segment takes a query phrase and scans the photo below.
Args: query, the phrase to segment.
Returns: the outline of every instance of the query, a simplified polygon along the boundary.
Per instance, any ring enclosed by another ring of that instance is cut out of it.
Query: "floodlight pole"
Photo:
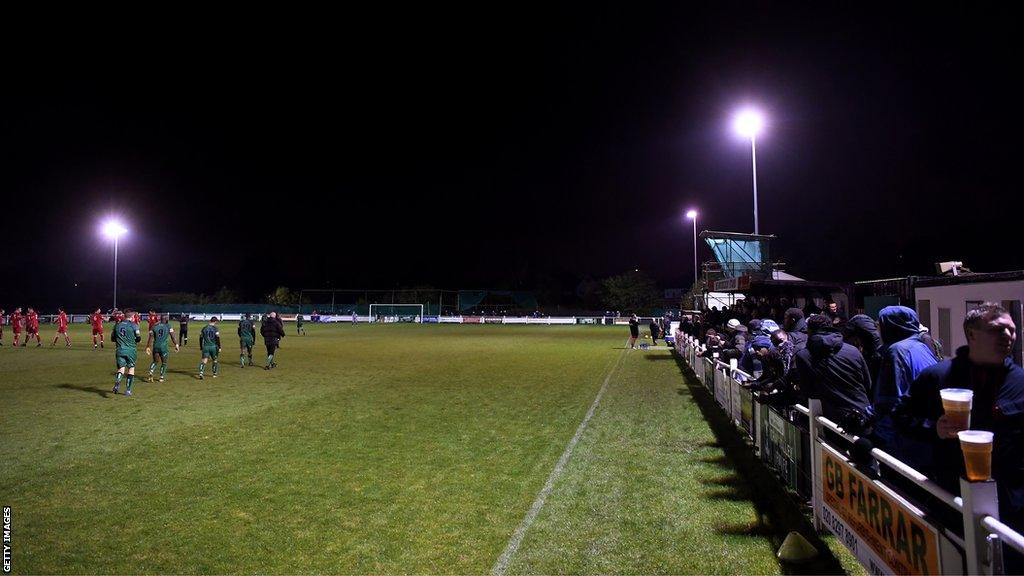
[[[754,219],[754,233],[755,235],[759,234],[758,203],[757,200],[757,186],[756,163],[756,154],[755,137],[752,133],[751,138],[753,185],[753,197]]]
[[[117,281],[117,271],[118,249],[119,234],[115,234],[114,239],[114,274],[113,297],[113,307],[116,311],[117,307],[116,303]]]
[[[694,260],[694,272],[695,278],[694,282],[695,286],[699,278],[698,275],[697,241],[696,227],[697,219],[697,215],[694,215],[693,220],[693,238]]]

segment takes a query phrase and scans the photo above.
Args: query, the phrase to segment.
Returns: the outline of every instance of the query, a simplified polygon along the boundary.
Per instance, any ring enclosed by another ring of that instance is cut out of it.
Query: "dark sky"
[[[1022,268],[1019,84],[1022,57],[1014,16],[998,7],[895,11],[891,6],[786,5],[767,2],[646,5],[623,3],[555,8],[512,3],[496,7],[407,9],[392,4],[374,11],[202,14],[91,14],[89,23],[32,19],[8,36],[1,101],[3,217],[1,304],[108,299],[113,250],[96,231],[104,214],[121,213],[132,229],[119,251],[121,290],[210,292],[225,284],[253,300],[275,286],[353,288],[428,285],[449,288],[533,288],[553,280],[566,285],[641,267],[668,288],[692,282],[692,230],[681,214],[690,206],[701,210],[700,229],[752,232],[749,145],[731,134],[730,115],[740,104],[758,103],[771,122],[757,149],[762,232],[778,235],[775,253],[795,274],[812,279],[855,280],[930,272],[935,261],[957,259],[982,272]]]

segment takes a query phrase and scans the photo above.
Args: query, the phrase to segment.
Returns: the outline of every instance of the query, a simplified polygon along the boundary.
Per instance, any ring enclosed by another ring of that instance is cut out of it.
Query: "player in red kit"
[[[96,309],[96,311],[91,315],[90,320],[92,327],[92,338],[95,350],[97,347],[97,336],[99,348],[103,348],[104,345],[103,340],[103,315],[100,309]]]
[[[38,314],[34,309],[30,307],[26,318],[26,330],[27,334],[24,346],[26,346],[33,336],[37,342],[37,347],[41,347],[41,339],[39,335],[39,319]]]
[[[148,325],[148,330],[152,331],[154,326],[160,322],[160,318],[154,310],[150,310],[148,314],[148,319],[147,317]]]
[[[11,316],[11,324],[14,337],[14,347],[18,347],[20,342],[21,334],[24,328],[24,318],[20,306],[14,310]]]
[[[137,326],[140,325],[141,321],[141,315],[137,312],[132,312],[131,321],[133,323]]]
[[[66,347],[71,348],[71,341],[68,332],[68,325],[69,323],[67,315],[63,308],[59,308],[59,313],[56,319],[57,328],[57,332],[51,344],[51,348],[56,344],[60,336],[63,335],[66,343]]]

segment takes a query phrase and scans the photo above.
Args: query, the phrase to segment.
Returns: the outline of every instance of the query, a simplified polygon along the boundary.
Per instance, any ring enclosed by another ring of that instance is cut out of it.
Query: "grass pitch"
[[[308,336],[296,336],[291,325],[274,371],[239,367],[234,325],[222,323],[221,377],[197,381],[197,322],[191,344],[172,356],[166,383],[141,382],[149,364],[142,349],[134,398],[112,395],[113,349],[93,351],[86,326],[73,326],[74,349],[10,349],[10,331],[0,349],[0,392],[4,398],[0,431],[0,504],[12,507],[13,568],[16,573],[489,573],[538,495],[607,378],[607,391],[552,491],[508,565],[508,573],[780,573],[773,551],[782,534],[801,523],[798,515],[768,514],[728,453],[727,431],[711,429],[699,402],[701,391],[686,383],[670,351],[623,351],[624,330],[603,327],[383,325],[306,325]],[[841,569],[829,552],[815,571]],[[255,356],[260,366],[266,357],[259,345]]]

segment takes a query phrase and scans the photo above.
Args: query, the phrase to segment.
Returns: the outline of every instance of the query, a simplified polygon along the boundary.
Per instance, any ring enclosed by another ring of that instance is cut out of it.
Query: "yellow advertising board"
[[[855,469],[846,459],[830,448],[818,444],[821,470],[822,520],[864,564],[873,573],[883,572],[897,574],[940,574],[938,532],[923,519],[920,511]]]

